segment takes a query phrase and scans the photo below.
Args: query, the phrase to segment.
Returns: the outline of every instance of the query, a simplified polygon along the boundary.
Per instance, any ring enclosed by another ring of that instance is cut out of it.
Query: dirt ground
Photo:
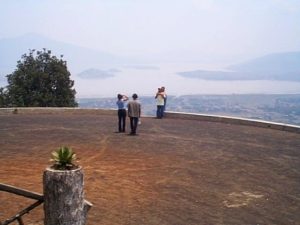
[[[85,198],[94,204],[88,215],[88,225],[255,225],[300,225],[300,134],[255,127],[189,120],[143,118],[138,130],[138,137],[116,132],[116,117],[101,115],[43,114],[39,115],[21,114],[0,115],[0,182],[37,192],[42,193],[42,177],[44,169],[49,165],[50,153],[63,145],[71,147],[77,154],[85,175]],[[0,191],[0,222],[10,217],[34,201]],[[25,225],[43,224],[43,208],[40,206],[23,217]]]

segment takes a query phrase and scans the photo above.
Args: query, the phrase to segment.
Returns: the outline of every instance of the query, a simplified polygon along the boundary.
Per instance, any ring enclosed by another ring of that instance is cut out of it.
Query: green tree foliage
[[[7,75],[8,83],[7,90],[2,90],[2,95],[4,103],[8,106],[29,107],[73,107],[77,106],[77,102],[75,100],[76,91],[73,89],[74,81],[70,79],[70,72],[68,71],[66,61],[59,59],[55,56],[52,56],[50,50],[43,49],[43,51],[37,51],[35,55],[35,50],[30,50],[28,55],[24,54],[19,62],[17,62],[17,69],[11,74]]]
[[[3,89],[5,88],[0,88],[0,107],[3,107],[8,106],[8,101],[7,90]]]

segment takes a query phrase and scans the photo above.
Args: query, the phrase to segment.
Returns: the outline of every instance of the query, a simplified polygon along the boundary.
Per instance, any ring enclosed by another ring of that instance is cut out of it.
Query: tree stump
[[[81,168],[73,170],[55,170],[48,167],[44,172],[43,180],[44,190],[44,203],[45,225],[84,225],[85,223],[87,210],[85,209],[85,205],[83,187],[84,183],[83,178],[83,173]]]

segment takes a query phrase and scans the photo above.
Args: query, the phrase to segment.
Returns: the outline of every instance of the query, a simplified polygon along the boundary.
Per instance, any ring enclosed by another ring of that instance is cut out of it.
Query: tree
[[[7,100],[8,102],[7,95],[7,90],[5,90],[5,89],[1,87],[0,90],[0,107],[7,107],[8,105]]]
[[[9,106],[28,107],[30,106],[35,107],[73,107],[77,106],[77,102],[75,100],[76,91],[73,89],[74,81],[70,79],[70,73],[67,68],[67,62],[62,60],[62,57],[59,60],[56,56],[52,56],[50,50],[43,49],[43,51],[37,51],[35,56],[35,50],[29,50],[29,54],[24,54],[21,59],[17,63],[17,69],[11,74],[7,75],[8,83],[6,95],[2,94],[2,96],[6,96],[6,102]]]

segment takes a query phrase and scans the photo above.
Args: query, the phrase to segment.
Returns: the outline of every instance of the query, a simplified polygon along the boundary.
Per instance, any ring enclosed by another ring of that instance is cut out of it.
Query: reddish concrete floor
[[[49,165],[50,153],[62,145],[71,146],[79,158],[79,163],[83,168],[85,175],[85,198],[94,204],[88,215],[88,225],[118,225],[122,224],[143,225],[208,225],[212,224],[225,225],[251,225],[255,224],[300,225],[300,134],[255,127],[188,120],[143,118],[138,130],[139,136],[116,133],[116,117],[101,115],[74,115],[68,113],[35,115],[23,114],[0,115],[0,182],[42,193],[42,175],[45,168]],[[32,202],[22,197],[0,191],[0,222],[8,218]],[[22,218],[26,224],[43,224],[43,211],[41,206]]]

